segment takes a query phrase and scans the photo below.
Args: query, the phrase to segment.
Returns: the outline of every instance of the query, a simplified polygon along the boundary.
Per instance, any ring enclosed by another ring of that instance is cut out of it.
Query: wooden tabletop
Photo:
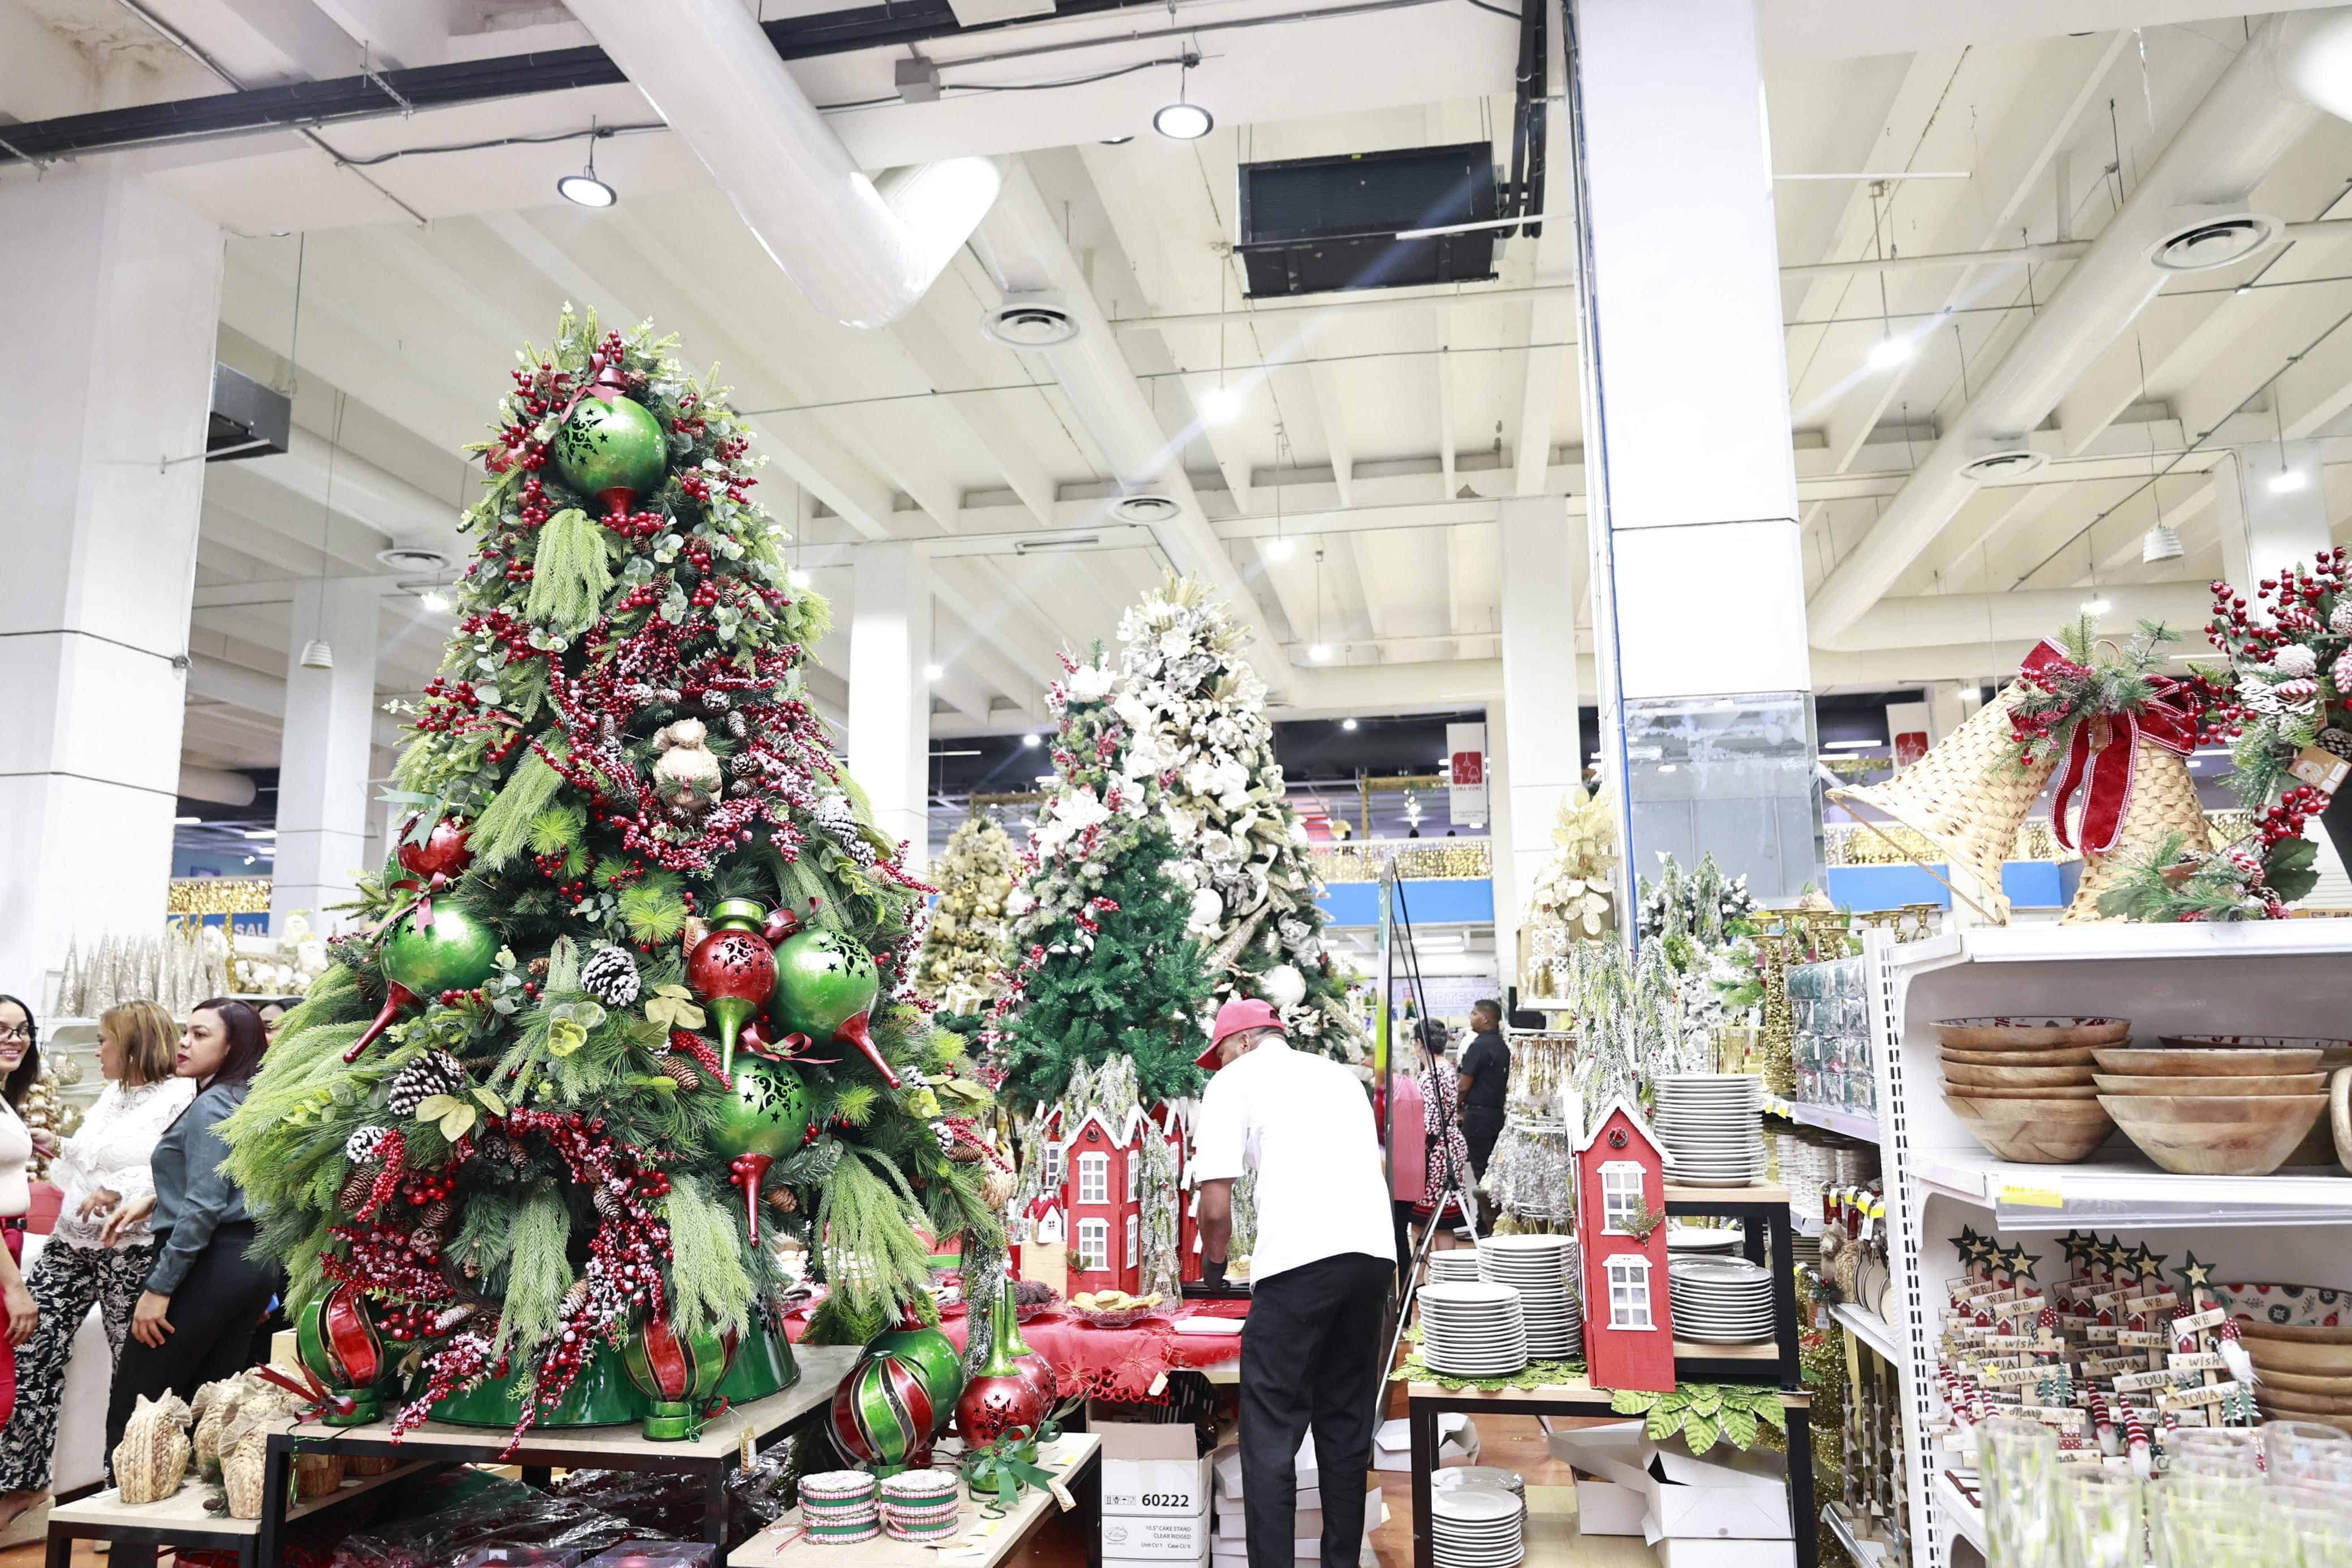
[[[868,1541],[846,1545],[817,1545],[799,1532],[799,1510],[794,1508],[727,1557],[732,1568],[995,1568],[1060,1504],[1047,1488],[1030,1488],[1009,1512],[995,1520],[985,1519],[968,1497],[963,1500],[956,1534],[946,1546],[893,1539],[884,1532]],[[1068,1434],[1040,1449],[1040,1466],[1063,1478],[1077,1469],[1098,1450],[1102,1439],[1095,1434]]]
[[[173,1495],[152,1503],[134,1505],[122,1502],[119,1490],[111,1488],[75,1501],[54,1506],[49,1515],[50,1527],[92,1526],[153,1531],[171,1538],[213,1537],[229,1540],[257,1535],[261,1521],[207,1512],[206,1504],[217,1489],[192,1477]],[[422,1462],[402,1466],[381,1476],[348,1479],[337,1492],[301,1500],[287,1512],[290,1522],[428,1468]]]
[[[1760,1182],[1739,1187],[1698,1186],[1675,1183],[1669,1179],[1664,1185],[1664,1201],[1669,1204],[1706,1204],[1710,1202],[1729,1205],[1776,1204],[1786,1206],[1791,1200],[1789,1189],[1784,1185]]]
[[[649,1444],[636,1424],[580,1428],[533,1428],[525,1434],[521,1446],[501,1462],[530,1463],[533,1448],[560,1450],[565,1454],[618,1461],[649,1456],[683,1459],[725,1458],[736,1455],[746,1429],[760,1438],[830,1401],[835,1389],[862,1353],[858,1346],[794,1346],[793,1353],[801,1375],[792,1387],[762,1400],[737,1406],[706,1421],[699,1438]],[[401,1442],[479,1451],[485,1460],[499,1458],[512,1441],[509,1430],[427,1422],[412,1429]],[[399,1453],[389,1418],[358,1427],[307,1428],[308,1434]]]
[[[1608,1411],[1613,1391],[1596,1387],[1581,1377],[1559,1384],[1529,1388],[1481,1389],[1476,1387],[1449,1388],[1436,1382],[1414,1381],[1407,1384],[1408,1397],[1450,1400],[1476,1400],[1496,1405],[1539,1405],[1570,1403],[1588,1405],[1601,1411]],[[1778,1396],[1786,1406],[1810,1407],[1810,1395],[1802,1392],[1778,1391]]]

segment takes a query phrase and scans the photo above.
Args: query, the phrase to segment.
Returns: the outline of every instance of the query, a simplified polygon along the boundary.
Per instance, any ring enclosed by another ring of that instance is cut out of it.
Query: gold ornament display
[[[1552,831],[1554,852],[1536,878],[1521,928],[1519,986],[1534,997],[1552,998],[1565,995],[1570,945],[1602,937],[1614,927],[1613,887],[1611,873],[1620,862],[1614,809],[1604,790],[1587,795],[1578,788],[1562,800]]]
[[[66,1103],[60,1090],[81,1082],[83,1069],[71,1057],[61,1052],[45,1058],[45,1068],[27,1091],[24,1103],[16,1108],[20,1118],[29,1130],[51,1132],[60,1145],[79,1130],[85,1117],[81,1108]],[[29,1168],[32,1180],[47,1180],[52,1160],[37,1155]]]
[[[173,917],[269,914],[274,880],[267,877],[191,877],[173,879],[168,883],[166,914]]]
[[[1022,872],[1019,854],[1009,835],[991,819],[976,815],[956,829],[929,877],[940,891],[914,972],[916,992],[951,1015],[982,1011],[996,1000],[1004,978],[1003,948],[1006,926],[1006,901]]]

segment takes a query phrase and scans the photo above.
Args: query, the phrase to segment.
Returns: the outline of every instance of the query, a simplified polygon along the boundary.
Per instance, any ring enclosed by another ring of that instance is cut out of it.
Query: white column
[[[282,731],[272,913],[273,933],[292,912],[304,911],[314,932],[340,931],[348,922],[323,911],[350,899],[367,863],[380,597],[373,583],[350,578],[307,580],[295,589],[289,614],[286,706]],[[314,641],[327,643],[331,668],[306,668],[303,654]]]
[[[1508,841],[1496,842],[1494,880],[1498,953],[1504,973],[1512,973],[1517,960],[1516,931],[1528,894],[1553,849],[1551,831],[1561,803],[1581,782],[1573,536],[1562,497],[1505,500],[1499,506],[1500,591],[1504,699],[1500,712],[1489,707],[1489,749],[1495,760],[1495,824],[1508,823]]]
[[[2322,475],[2320,441],[2293,441],[2233,449],[2214,468],[2212,477],[2217,529],[2222,545],[2225,578],[2253,604],[2258,583],[2300,563],[2306,564],[2333,545]],[[2312,907],[2342,907],[2352,904],[2352,877],[2316,818],[2306,825],[2305,837],[2316,845],[2319,884],[2304,903]],[[2290,477],[2286,485],[2276,484],[2283,473]]]
[[[1930,721],[1929,733],[1930,745],[1941,741],[1972,716],[1981,705],[1979,684],[1972,682],[1936,682],[1927,687],[1927,697]]]
[[[45,1006],[69,942],[111,932],[152,933],[164,916],[182,734],[185,661],[204,465],[181,459],[204,451],[221,269],[220,231],[207,220],[120,168],[104,163],[0,189],[0,272],[14,290],[7,328],[0,336],[0,382],[13,390],[10,417],[0,427],[0,500],[5,507],[9,582],[0,600],[0,986]]]
[[[853,614],[850,632],[848,758],[850,770],[868,797],[879,830],[906,843],[906,866],[919,875],[928,861],[928,791],[930,697],[924,669],[931,659],[931,591],[929,559],[918,542],[861,544],[855,552]]]
[[[1586,379],[1588,472],[1597,476],[1590,517],[1604,521],[1613,601],[1598,630],[1613,640],[1629,732],[1624,766],[1637,870],[1665,850],[1686,862],[1706,849],[1766,898],[1790,896],[1817,873],[1818,813],[1813,803],[1810,664],[1791,447],[1770,164],[1765,133],[1755,0],[1576,0],[1588,242],[1580,348]]]

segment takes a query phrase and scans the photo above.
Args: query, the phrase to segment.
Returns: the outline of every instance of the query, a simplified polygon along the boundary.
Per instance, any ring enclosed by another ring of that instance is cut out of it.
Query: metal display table
[[[882,1534],[866,1542],[846,1545],[817,1545],[800,1531],[797,1508],[737,1549],[727,1560],[731,1568],[935,1568],[942,1563],[959,1568],[995,1568],[1026,1542],[1043,1522],[1058,1512],[1058,1500],[1046,1489],[1032,1488],[1001,1518],[989,1521],[968,1498],[963,1501],[957,1534],[944,1544],[902,1541]],[[1039,1462],[1071,1491],[1087,1543],[1087,1568],[1102,1568],[1100,1437],[1073,1432],[1041,1448]]]

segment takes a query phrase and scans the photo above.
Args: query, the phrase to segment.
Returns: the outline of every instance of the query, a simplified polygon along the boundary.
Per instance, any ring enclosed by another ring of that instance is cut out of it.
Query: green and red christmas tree
[[[895,994],[911,959],[921,885],[905,873],[803,695],[802,664],[830,619],[823,599],[792,587],[780,528],[751,499],[760,464],[721,389],[697,382],[647,329],[609,333],[566,312],[551,351],[523,353],[483,455],[489,478],[462,526],[478,539],[442,672],[413,711],[394,799],[415,813],[394,863],[362,887],[366,936],[337,943],[339,964],[286,1021],[246,1104],[227,1126],[233,1166],[289,1277],[289,1303],[337,1385],[397,1403],[403,1429],[429,1416],[488,1424],[689,1421],[712,1391],[756,1398],[793,1375],[770,1303],[778,1282],[763,1238],[797,1236],[833,1288],[809,1337],[858,1343],[926,1297],[930,1246],[960,1239],[984,1257],[1002,1245],[971,1124],[988,1097],[961,1070],[962,1043]]]

